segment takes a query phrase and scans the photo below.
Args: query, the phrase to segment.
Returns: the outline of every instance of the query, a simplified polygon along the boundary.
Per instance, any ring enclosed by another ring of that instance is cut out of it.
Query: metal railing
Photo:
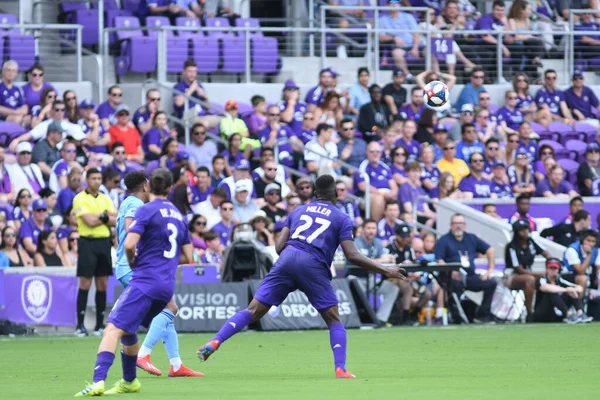
[[[417,206],[420,201],[426,202],[431,205],[435,205],[437,202],[427,195],[422,195],[417,197],[414,201],[412,205],[413,209],[413,218],[415,222],[415,226],[420,229],[428,230],[432,232],[437,236],[441,236],[441,233],[437,229],[433,228],[421,223],[417,219]]]

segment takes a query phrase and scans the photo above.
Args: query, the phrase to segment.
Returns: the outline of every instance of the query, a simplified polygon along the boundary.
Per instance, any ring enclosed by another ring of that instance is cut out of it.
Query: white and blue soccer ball
[[[429,108],[438,111],[441,109],[445,109],[450,97],[450,92],[446,84],[440,81],[433,81],[424,86],[423,92],[423,100],[425,105]]]

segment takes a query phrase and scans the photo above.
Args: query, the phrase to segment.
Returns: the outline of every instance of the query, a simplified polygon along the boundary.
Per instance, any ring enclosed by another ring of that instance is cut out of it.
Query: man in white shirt
[[[332,140],[333,128],[323,122],[316,127],[317,134],[317,138],[312,140],[306,144],[304,152],[304,158],[306,162],[306,166],[309,172],[317,174],[332,173],[335,175],[335,171],[338,167],[336,163],[330,159],[338,159],[338,154],[337,145]]]
[[[251,197],[255,195],[254,191],[254,187],[251,176],[250,171],[250,163],[246,159],[242,159],[235,164],[232,176],[225,178],[217,187],[225,189],[228,195],[227,198],[232,199],[236,192],[236,182],[243,179],[247,179],[251,182],[251,187],[249,193]]]
[[[31,143],[27,142],[21,142],[16,147],[17,159],[17,163],[13,164],[6,164],[5,167],[9,174],[10,179],[15,188],[15,193],[18,193],[22,189],[28,189],[34,198],[39,197],[38,192],[46,186],[40,169],[37,164],[32,164],[31,161],[32,156],[31,155],[33,149]]]
[[[227,194],[226,189],[222,188],[216,188],[210,195],[208,199],[200,203],[191,206],[192,210],[194,214],[198,214],[204,216],[207,220],[206,230],[210,230],[213,226],[217,224],[221,221],[220,208],[221,203],[227,198]]]

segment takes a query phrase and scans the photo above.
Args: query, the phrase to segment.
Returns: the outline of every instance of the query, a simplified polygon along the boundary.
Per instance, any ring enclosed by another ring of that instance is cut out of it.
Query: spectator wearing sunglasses
[[[47,88],[56,92],[54,87],[50,83],[44,82],[44,68],[39,64],[35,64],[28,70],[29,78],[29,82],[25,85],[22,88],[25,100],[25,104],[27,104],[30,110],[34,107],[40,105],[41,95]]]
[[[146,94],[146,104],[143,105],[136,110],[133,115],[132,121],[135,126],[140,132],[143,135],[153,127],[153,120],[155,115],[161,108],[161,100],[160,91],[157,89],[150,89]]]
[[[287,216],[287,212],[283,208],[279,207],[281,200],[281,187],[276,183],[271,183],[266,186],[264,192],[265,206],[261,209],[271,221],[273,221],[276,223],[283,219]],[[299,200],[298,203],[299,206]]]
[[[554,121],[560,121],[565,119],[569,122],[573,120],[572,114],[567,105],[565,95],[556,85],[557,77],[557,71],[550,69],[544,72],[544,85],[536,92],[535,101],[539,108],[549,110]]]
[[[474,68],[470,75],[470,80],[463,88],[459,96],[455,105],[457,110],[461,110],[464,104],[471,104],[473,105],[478,103],[478,94],[487,91],[483,85],[485,76],[484,70],[481,68]]]
[[[207,129],[202,123],[195,123],[191,129],[191,137],[192,141],[186,148],[186,150],[189,155],[189,160],[190,168],[193,170],[203,167],[205,167],[212,171],[212,163],[213,157],[217,155],[218,153],[217,147],[214,141],[207,139]]]
[[[591,143],[587,145],[585,156],[585,162],[580,165],[577,174],[577,184],[582,196],[590,196],[594,195],[594,188],[598,188],[598,184],[600,181],[600,167],[599,163],[600,159],[600,145],[597,143]]]
[[[539,197],[573,197],[578,196],[571,183],[565,180],[565,170],[559,163],[550,168],[547,178],[538,183],[535,195]]]
[[[483,154],[479,152],[471,153],[469,160],[470,170],[470,174],[461,180],[458,189],[465,194],[466,199],[477,198],[495,198],[498,196],[491,191],[491,182],[483,177],[484,163],[484,158]]]
[[[572,86],[564,92],[567,104],[573,115],[576,120],[585,122],[596,127],[600,127],[600,122],[598,119],[598,113],[600,113],[600,102],[594,92],[590,87],[584,85],[584,77],[581,71],[576,70],[572,77]]]
[[[349,217],[352,222],[354,227],[360,226],[363,223],[358,206],[355,202],[348,198],[348,188],[344,181],[338,180],[336,183],[336,191],[337,199],[336,206]]]
[[[52,167],[49,180],[49,186],[54,192],[58,193],[68,185],[68,175],[72,168],[76,167],[82,170],[84,169],[75,160],[77,151],[75,143],[71,141],[65,141],[61,150],[60,151],[60,158]],[[39,146],[40,142],[36,147]]]
[[[443,151],[443,157],[436,163],[441,173],[448,172],[453,176],[455,183],[456,188],[462,179],[469,174],[469,169],[466,163],[461,159],[456,157],[456,144],[452,139],[447,139],[442,149]]]
[[[343,119],[340,124],[341,128],[340,131],[341,140],[337,143],[338,152],[341,160],[357,168],[358,168],[365,157],[367,147],[367,143],[361,138],[355,137],[355,127],[354,122],[350,119]],[[356,171],[349,170],[343,167],[342,172],[348,175],[352,175]]]
[[[48,215],[48,207],[46,201],[40,198],[34,201],[32,217],[23,223],[20,230],[20,242],[31,257],[35,254],[40,233],[45,230],[50,230],[53,228],[45,222]]]
[[[96,111],[104,128],[108,130],[110,126],[117,124],[117,107],[121,104],[123,93],[121,87],[114,85],[109,88],[107,93],[108,97],[107,100],[99,105]]]
[[[35,197],[39,196],[37,194],[46,184],[39,166],[32,162],[32,145],[28,142],[23,142],[16,145],[17,163],[13,164],[8,164],[5,166],[8,172],[11,181],[15,186],[15,191],[19,191],[22,189],[27,189]]]
[[[517,132],[520,126],[525,120],[523,113],[517,108],[518,100],[517,92],[510,90],[505,93],[505,105],[498,110],[497,117],[498,124],[503,132]]]
[[[35,144],[32,154],[32,162],[37,164],[43,175],[45,180],[48,180],[50,176],[52,168],[57,161],[60,160],[61,156],[60,152],[57,147],[62,140],[64,130],[60,124],[56,122],[49,124],[46,137]]]
[[[461,127],[461,132],[462,140],[456,146],[456,156],[466,162],[470,159],[471,155],[475,153],[484,153],[485,150],[484,145],[477,140],[477,134],[476,129],[474,124],[470,123],[464,123]]]

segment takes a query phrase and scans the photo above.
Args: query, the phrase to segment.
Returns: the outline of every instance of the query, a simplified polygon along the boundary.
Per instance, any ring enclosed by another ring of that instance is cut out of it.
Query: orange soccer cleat
[[[205,361],[216,351],[217,351],[220,345],[220,341],[218,340],[212,340],[207,343],[203,346],[197,351],[197,355],[200,359],[201,361]]]
[[[172,366],[170,367],[168,375],[170,377],[203,377],[204,375],[203,373],[194,371],[188,368],[182,364],[178,370],[174,371]]]
[[[337,367],[335,371],[336,377],[336,379],[349,379],[356,378],[356,376],[347,371],[340,367]]]
[[[143,370],[152,375],[158,376],[162,376],[162,372],[157,368],[153,365],[150,359],[150,355],[148,355],[144,357],[138,357],[137,362],[137,367]]]

